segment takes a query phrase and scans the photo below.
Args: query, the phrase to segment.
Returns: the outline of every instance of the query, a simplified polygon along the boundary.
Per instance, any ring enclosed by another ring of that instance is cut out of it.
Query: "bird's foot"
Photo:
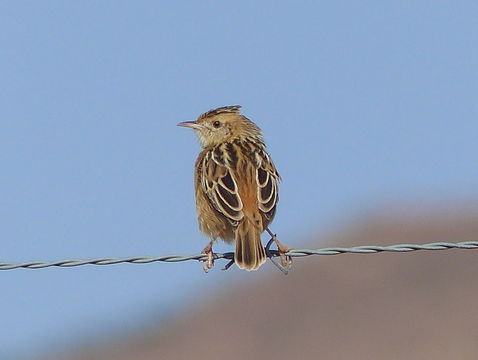
[[[270,240],[265,250],[269,252],[269,248],[273,241],[276,244],[278,251],[280,259],[280,266],[270,257],[272,262],[286,275],[290,269],[292,265],[292,257],[287,255],[286,255],[292,248],[280,242],[275,233],[274,235],[268,228],[266,230],[272,238]]]
[[[281,261],[281,265],[290,269],[290,268],[292,264],[292,257],[285,254],[292,250],[292,248],[280,242],[275,234],[274,233],[273,239],[276,244],[277,247],[279,252],[279,256]]]
[[[203,260],[203,270],[207,273],[214,265],[214,253],[212,249],[212,242],[210,242],[201,252],[207,255],[207,259],[205,260]]]

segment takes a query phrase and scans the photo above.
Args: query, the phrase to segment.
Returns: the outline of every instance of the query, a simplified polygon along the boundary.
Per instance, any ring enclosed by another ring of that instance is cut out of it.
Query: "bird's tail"
[[[258,224],[253,220],[245,216],[236,229],[235,234],[235,241],[236,245],[234,258],[235,262],[238,267],[249,271],[256,270],[266,261],[266,252],[264,247],[262,244],[260,235],[262,231],[259,219]]]

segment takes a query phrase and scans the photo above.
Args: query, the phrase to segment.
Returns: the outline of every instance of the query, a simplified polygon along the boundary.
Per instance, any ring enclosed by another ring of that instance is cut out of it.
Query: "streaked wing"
[[[225,165],[223,158],[213,151],[209,151],[204,158],[203,162],[201,178],[201,183],[215,209],[227,217],[230,222],[234,225],[243,218],[243,206],[242,201],[239,195],[237,182],[231,173]]]
[[[277,204],[279,200],[278,189],[278,181],[280,180],[280,176],[268,154],[265,151],[261,150],[256,153],[256,161],[257,165],[256,174],[256,179],[258,187],[258,195],[257,193],[259,208],[270,222],[272,220],[275,214]]]

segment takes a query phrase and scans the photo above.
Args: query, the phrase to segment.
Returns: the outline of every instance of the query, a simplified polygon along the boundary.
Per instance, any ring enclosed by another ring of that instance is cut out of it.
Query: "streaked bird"
[[[240,113],[240,105],[222,107],[205,112],[194,121],[180,122],[178,126],[191,128],[195,130],[202,148],[195,164],[195,192],[199,229],[212,239],[202,252],[209,256],[204,265],[205,272],[213,267],[214,257],[212,246],[218,237],[229,243],[235,242],[234,261],[239,268],[247,270],[257,270],[266,260],[266,252],[261,240],[261,234],[273,220],[279,198],[278,184],[280,177],[272,160],[266,150],[261,131],[258,126]],[[278,243],[279,251],[285,253],[288,249],[282,245]]]

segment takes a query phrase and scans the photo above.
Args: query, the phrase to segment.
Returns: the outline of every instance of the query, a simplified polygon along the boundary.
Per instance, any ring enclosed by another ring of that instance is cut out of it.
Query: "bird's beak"
[[[203,127],[195,121],[184,121],[186,122],[181,122],[176,125],[178,126],[192,128],[192,129],[199,130]]]

